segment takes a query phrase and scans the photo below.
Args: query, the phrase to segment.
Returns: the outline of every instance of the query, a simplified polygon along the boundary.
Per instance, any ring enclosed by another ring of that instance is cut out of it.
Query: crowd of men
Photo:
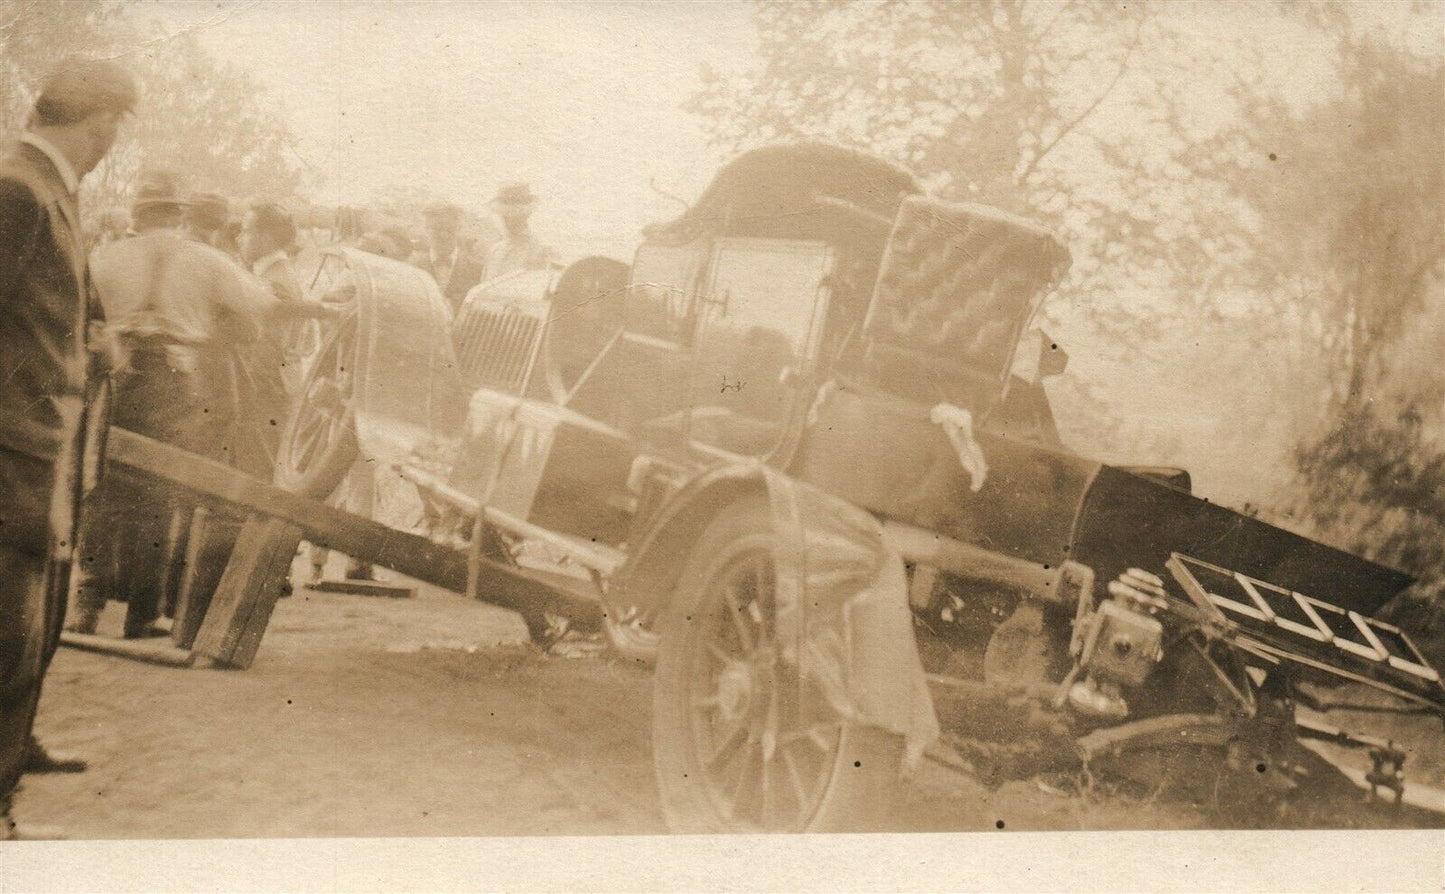
[[[126,599],[125,637],[165,634],[161,549],[188,508],[176,497],[116,473],[101,474],[103,432],[111,423],[270,480],[284,423],[301,391],[306,361],[317,345],[320,326],[343,310],[307,295],[294,266],[298,227],[282,204],[242,205],[215,193],[188,193],[175,173],[152,170],[140,175],[128,215],[101,214],[91,246],[83,234],[78,192],[82,179],[105,158],[137,100],[137,84],[126,70],[110,61],[68,60],[43,85],[26,129],[0,164],[0,683],[0,837],[25,837],[11,819],[11,798],[23,773],[84,771],[84,761],[48,752],[32,736],[42,682],[59,641],[73,591],[69,630],[93,633],[109,598]],[[546,266],[551,254],[527,228],[536,199],[524,183],[501,187],[491,207],[501,222],[505,237],[484,253],[460,235],[462,212],[456,205],[432,206],[425,211],[426,239],[418,246],[402,231],[355,233],[355,246],[427,269],[454,310],[478,282],[516,270]],[[211,561],[211,584],[221,568]]]

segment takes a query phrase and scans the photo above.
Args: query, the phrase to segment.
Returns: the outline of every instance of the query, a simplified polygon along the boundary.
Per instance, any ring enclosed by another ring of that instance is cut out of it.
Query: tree
[[[1219,259],[1240,253],[1238,202],[1216,179],[1196,175],[1230,146],[1235,134],[1210,131],[1192,119],[1184,73],[1207,65],[1210,49],[1192,46],[1172,23],[1143,4],[1001,0],[965,4],[937,2],[870,4],[761,2],[756,12],[761,64],[731,78],[704,68],[704,86],[690,104],[717,143],[736,150],[779,139],[819,138],[874,152],[916,171],[934,192],[949,199],[983,202],[1041,219],[1064,233],[1076,255],[1075,273],[1066,288],[1074,299],[1086,299],[1096,326],[1127,326],[1139,335],[1166,322],[1158,307],[1139,307],[1136,295],[1162,289],[1196,298],[1194,311],[1212,313],[1211,292],[1225,286]],[[1129,127],[1119,127],[1120,109],[1127,109]]]
[[[1181,442],[1146,414],[1124,423],[1109,411],[1128,390],[1180,373],[1180,355],[1194,350],[1200,329],[1227,324],[1241,330],[1237,296],[1252,245],[1250,206],[1228,177],[1252,148],[1235,126],[1235,66],[1251,57],[1236,44],[1202,42],[1168,5],[993,0],[966,4],[938,0],[905,4],[759,3],[756,12],[760,62],[745,72],[704,71],[704,86],[690,104],[718,144],[736,150],[779,139],[821,138],[879,154],[915,171],[941,197],[996,205],[1045,222],[1061,234],[1075,256],[1071,272],[1044,308],[1044,324],[1082,356],[1101,358],[1119,370],[1108,382],[1068,372],[1050,388],[1063,393],[1061,424],[1090,451],[1133,461],[1178,461]]]
[[[145,166],[173,168],[187,177],[194,188],[219,191],[236,198],[280,198],[292,194],[304,180],[292,148],[294,137],[283,113],[245,72],[212,58],[192,33],[168,34],[136,18],[130,5],[92,0],[0,0],[0,134],[9,135],[21,129],[42,80],[68,55],[117,57],[135,73],[141,89],[141,103],[108,159],[86,180],[84,206],[89,212],[124,205],[138,170]]]
[[[1300,310],[1301,335],[1316,344],[1328,376],[1314,408],[1316,423],[1294,453],[1298,483],[1292,511],[1322,537],[1423,576],[1417,596],[1434,598],[1445,618],[1445,374],[1439,366],[1439,348],[1445,341],[1445,70],[1440,52],[1420,55],[1373,34],[1362,34],[1335,23],[1341,92],[1295,117],[1262,107],[1254,118],[1259,138],[1280,147],[1277,166],[1256,173],[1254,186],[1266,225],[1278,238],[1260,250],[1260,266]]]
[[[1252,127],[1261,142],[1278,148],[1274,165],[1253,172],[1252,190],[1273,238],[1259,246],[1260,268],[1290,287],[1290,298],[1309,307],[1312,332],[1331,357],[1331,404],[1340,409],[1367,399],[1389,374],[1391,350],[1431,293],[1445,256],[1445,70],[1440,58],[1418,57],[1374,39],[1339,38],[1341,95],[1296,117],[1282,114],[1276,105],[1255,110]]]
[[[820,137],[885,155],[925,175],[936,192],[959,198],[970,197],[1007,207],[1018,205],[1019,185],[1030,182],[1050,153],[1097,108],[1124,76],[1146,20],[1138,13],[1102,4],[1070,3],[1058,7],[1012,0],[983,3],[848,4],[829,2],[759,3],[756,14],[762,65],[733,82],[705,68],[704,87],[690,106],[708,123],[715,139],[734,148],[791,137]],[[1103,87],[1085,102],[1063,85],[1071,79],[1094,76],[1108,71]]]
[[[133,54],[133,67],[142,86],[142,98],[129,131],[92,180],[93,197],[100,205],[122,202],[139,169],[153,167],[181,172],[192,188],[219,192],[236,198],[276,200],[292,196],[304,179],[292,148],[295,138],[283,114],[247,73],[213,58],[190,32],[165,38],[157,48]]]

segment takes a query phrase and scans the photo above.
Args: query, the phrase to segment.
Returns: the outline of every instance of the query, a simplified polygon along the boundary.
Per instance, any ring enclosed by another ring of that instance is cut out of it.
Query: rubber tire
[[[687,559],[660,626],[661,640],[654,682],[653,740],[655,770],[665,818],[670,830],[682,833],[757,832],[756,828],[738,826],[718,814],[703,782],[704,777],[690,745],[688,653],[692,645],[690,616],[695,613],[709,577],[728,560],[741,541],[772,537],[772,521],[766,498],[753,496],[731,505],[713,518]],[[858,832],[887,830],[896,815],[900,791],[904,746],[902,737],[874,726],[844,725],[824,793],[812,816],[791,832]]]
[[[302,401],[298,400],[291,413],[283,431],[274,471],[274,482],[285,490],[315,499],[324,500],[332,496],[345,478],[359,456],[354,410],[349,408],[343,418],[341,435],[311,466],[300,472],[295,471],[285,457],[303,409]],[[315,362],[308,371],[300,390],[303,401],[324,365]],[[323,358],[331,351],[337,349],[343,331],[339,329],[332,333],[317,355],[318,359]]]

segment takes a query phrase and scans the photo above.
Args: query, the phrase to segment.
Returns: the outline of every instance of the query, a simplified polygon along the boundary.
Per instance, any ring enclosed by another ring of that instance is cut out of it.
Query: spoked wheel
[[[754,831],[834,831],[876,828],[887,815],[898,784],[902,749],[901,738],[878,729],[847,724],[828,705],[815,678],[799,678],[795,662],[782,660],[777,638],[771,523],[766,502],[760,498],[737,503],[714,519],[688,559],[663,622],[654,696],[654,753],[664,810],[670,827],[681,832]]]
[[[341,321],[325,339],[321,349],[305,377],[301,396],[293,409],[282,436],[275,472],[276,483],[285,489],[319,499],[329,497],[345,477],[358,455],[354,406],[355,377],[353,368],[358,324],[354,315]]]

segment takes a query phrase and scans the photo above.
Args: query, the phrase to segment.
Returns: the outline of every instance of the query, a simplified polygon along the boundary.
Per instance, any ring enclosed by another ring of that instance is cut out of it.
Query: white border
[[[1236,831],[1049,833],[1024,832],[843,836],[734,836],[260,840],[37,843],[0,846],[0,891],[226,892],[481,891],[713,892],[968,891],[1312,892],[1439,891],[1445,884],[1445,831],[1362,832],[1352,831],[1240,832]]]

